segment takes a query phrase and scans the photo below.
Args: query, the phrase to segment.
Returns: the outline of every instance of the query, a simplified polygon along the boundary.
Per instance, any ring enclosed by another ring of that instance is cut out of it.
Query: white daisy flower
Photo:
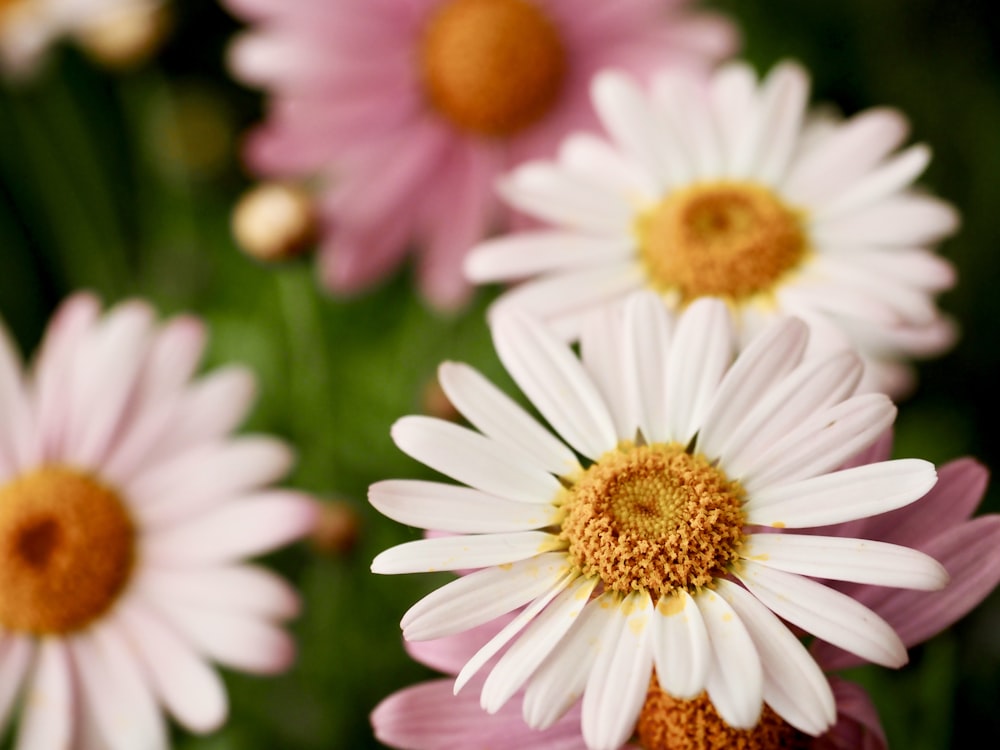
[[[907,662],[906,649],[892,628],[874,612],[815,578],[932,590],[947,583],[944,568],[924,553],[877,541],[793,533],[791,529],[838,523],[904,506],[925,494],[937,480],[932,463],[904,458],[839,471],[844,462],[891,426],[897,410],[884,393],[855,393],[864,366],[850,350],[806,360],[808,328],[793,316],[776,320],[736,356],[736,331],[724,302],[700,298],[675,319],[652,292],[637,292],[621,305],[594,314],[583,328],[580,357],[551,331],[518,309],[499,310],[492,320],[493,340],[506,370],[560,439],[467,364],[444,363],[438,373],[445,393],[476,430],[433,418],[408,415],[392,426],[392,437],[403,452],[467,486],[430,481],[390,480],[371,485],[369,499],[381,513],[408,525],[449,533],[391,547],[374,558],[372,570],[384,574],[453,570],[469,572],[418,601],[401,619],[408,640],[427,640],[461,632],[518,609],[513,621],[465,664],[456,681],[456,691],[496,656],[481,693],[482,707],[493,713],[524,687],[523,718],[534,728],[550,727],[582,694],[582,732],[590,749],[619,748],[633,731],[653,674],[665,693],[684,700],[706,692],[725,720],[738,729],[755,726],[765,702],[792,726],[811,735],[821,735],[836,720],[835,700],[822,672],[786,623],[878,664],[897,667]]]
[[[201,321],[183,315],[157,327],[152,310],[139,300],[122,303],[102,317],[95,297],[80,293],[67,300],[52,319],[35,362],[26,371],[7,333],[0,328],[0,628],[0,728],[18,714],[18,749],[96,748],[152,750],[169,746],[161,705],[191,732],[209,732],[222,725],[228,710],[224,683],[210,662],[261,675],[286,669],[294,656],[294,644],[282,624],[299,611],[298,595],[282,578],[241,559],[276,549],[310,530],[316,503],[299,493],[266,487],[289,471],[293,456],[286,444],[265,435],[230,435],[252,404],[255,383],[248,371],[234,366],[194,379],[206,338]]]
[[[497,305],[518,304],[549,320],[564,336],[578,336],[582,314],[640,287],[655,289],[669,308],[678,309],[705,295],[726,298],[745,339],[778,314],[801,316],[813,328],[812,346],[819,349],[856,347],[870,366],[863,387],[902,396],[912,387],[911,359],[939,354],[954,344],[955,326],[935,305],[935,295],[954,284],[954,268],[931,249],[958,227],[957,211],[949,204],[910,186],[930,162],[930,149],[921,143],[895,153],[908,131],[906,119],[894,109],[874,108],[844,120],[807,112],[809,76],[797,63],[782,63],[759,84],[750,66],[737,61],[721,67],[706,84],[680,72],[662,73],[646,93],[626,75],[608,70],[595,76],[590,93],[611,140],[580,134],[565,138],[556,161],[530,161],[500,180],[500,193],[515,207],[554,226],[487,240],[474,248],[465,262],[466,275],[475,282],[524,281],[500,297]]]

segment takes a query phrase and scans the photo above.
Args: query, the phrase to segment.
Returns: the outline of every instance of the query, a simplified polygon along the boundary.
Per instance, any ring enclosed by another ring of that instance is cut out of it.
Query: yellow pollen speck
[[[78,630],[107,611],[122,591],[131,572],[135,551],[135,531],[131,520],[118,494],[93,478],[76,470],[60,466],[48,466],[16,478],[0,488],[0,607],[0,626],[8,630],[38,634],[61,634]]]
[[[638,217],[636,225],[641,257],[652,287],[664,293],[677,293],[684,304],[702,296],[719,296],[738,302],[768,297],[787,274],[800,266],[807,255],[807,241],[800,214],[786,206],[771,190],[753,183],[735,182],[715,182],[697,185],[670,193],[659,203]]]
[[[777,528],[785,528],[786,526],[785,522],[777,521],[776,521],[771,524],[772,527]]]
[[[535,123],[549,111],[561,92],[567,69],[566,53],[558,29],[539,7],[527,0],[449,0],[435,12],[425,27],[419,53],[421,70],[427,97],[434,108],[459,128],[487,136],[508,136]]]
[[[665,616],[673,616],[683,613],[686,607],[686,602],[679,595],[675,594],[661,599],[657,606],[658,611]]]
[[[625,594],[638,590],[648,591],[653,601],[681,589],[694,593],[708,585],[738,559],[738,551],[744,540],[743,489],[702,456],[688,454],[680,444],[637,445],[624,443],[572,478],[557,500],[567,510],[559,536],[566,541],[568,558],[583,575],[599,577],[605,589]]]
[[[772,709],[765,705],[760,719],[754,728],[746,730],[733,729],[719,716],[705,693],[691,701],[674,699],[662,691],[654,675],[651,679],[646,701],[640,714],[636,730],[641,747],[645,750],[715,750],[720,747],[729,750],[806,750],[812,746],[813,739],[784,722]]]

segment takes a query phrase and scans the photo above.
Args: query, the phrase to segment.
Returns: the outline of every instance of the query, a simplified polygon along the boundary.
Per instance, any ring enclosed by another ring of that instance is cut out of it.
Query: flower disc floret
[[[678,443],[641,445],[625,442],[593,463],[561,493],[558,503],[566,512],[560,536],[569,543],[568,554],[585,575],[599,577],[606,589],[627,593],[634,590],[647,590],[655,599],[682,589],[693,593],[721,574],[738,556],[745,521],[740,507],[744,491],[701,455],[690,455]]]
[[[668,193],[661,202],[637,219],[641,258],[649,274],[651,286],[663,292],[678,291],[684,304],[702,296],[713,295],[741,301],[757,295],[771,292],[786,274],[798,267],[806,256],[807,242],[798,214],[786,205],[771,191],[754,183],[712,182]]]
[[[505,136],[526,128],[544,116],[559,96],[566,73],[566,53],[557,28],[537,6],[523,0],[452,0],[441,7],[428,21],[420,48],[421,67],[426,94],[435,108],[453,123],[463,129],[488,136]]]
[[[63,634],[81,629],[109,609],[125,586],[133,566],[135,533],[132,521],[117,493],[86,474],[61,466],[48,466],[22,475],[0,488],[0,624],[7,630],[38,634]]]

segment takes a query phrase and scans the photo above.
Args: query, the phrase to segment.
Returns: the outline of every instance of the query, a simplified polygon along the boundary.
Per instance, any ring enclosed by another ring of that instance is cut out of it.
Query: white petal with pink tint
[[[315,501],[301,493],[276,490],[245,497],[238,502],[230,502],[201,514],[195,518],[162,530],[151,530],[144,542],[144,553],[150,564],[190,566],[225,563],[244,557],[265,554],[304,535],[313,525],[317,513]]]
[[[252,564],[239,564],[220,567],[206,567],[196,569],[150,567],[137,573],[136,588],[149,600],[167,602],[175,600],[190,605],[272,619],[285,620],[298,616],[301,608],[300,597],[291,585],[268,569]]]
[[[61,639],[47,638],[40,641],[37,648],[35,661],[24,696],[24,708],[19,727],[16,747],[20,750],[50,750],[69,746],[74,732],[74,713],[77,708],[72,676],[73,667],[66,644]]]
[[[472,367],[461,363],[445,362],[438,368],[438,380],[450,402],[470,423],[484,434],[514,450],[524,450],[528,455],[541,460],[547,470],[558,475],[567,474],[579,469],[579,463],[574,453],[544,428],[519,405]]]
[[[217,671],[212,668],[159,617],[137,603],[130,603],[122,607],[118,615],[121,627],[140,658],[152,686],[169,711],[188,729],[201,733],[213,732],[224,722],[228,712],[228,700],[223,682]]]

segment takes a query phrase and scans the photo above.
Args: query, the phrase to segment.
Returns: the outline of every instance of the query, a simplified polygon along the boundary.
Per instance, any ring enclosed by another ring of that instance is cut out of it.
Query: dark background
[[[377,551],[418,534],[384,519],[366,505],[365,490],[376,479],[429,475],[390,444],[389,426],[398,416],[422,410],[424,389],[441,359],[467,360],[504,384],[481,314],[496,289],[482,289],[469,309],[448,317],[431,312],[413,295],[408,268],[369,293],[351,300],[331,298],[318,288],[308,258],[271,268],[241,255],[230,235],[229,211],[251,180],[238,161],[239,134],[261,117],[261,95],[234,82],[224,68],[225,45],[240,25],[216,4],[205,0],[174,0],[174,29],[157,57],[131,70],[108,71],[69,44],[58,47],[43,75],[29,85],[0,85],[0,314],[27,353],[34,349],[50,312],[68,292],[94,288],[110,303],[135,294],[150,298],[164,314],[193,310],[208,319],[213,335],[207,366],[233,361],[249,363],[259,373],[261,397],[247,428],[284,435],[299,447],[300,461],[289,481],[353,513],[360,536],[352,549],[336,550],[309,539],[268,559],[303,591],[304,612],[293,624],[301,656],[289,674],[269,679],[226,673],[232,704],[231,722],[214,735],[199,739],[177,731],[176,746],[187,750],[276,748],[376,748],[366,717],[378,699],[430,674],[404,656],[397,621],[413,601],[438,583],[431,576],[375,577],[367,569]],[[744,55],[763,72],[781,58],[795,57],[813,71],[815,102],[832,102],[848,115],[877,104],[899,107],[912,120],[911,142],[927,142],[935,155],[921,183],[961,209],[964,225],[940,250],[958,267],[959,285],[941,298],[941,306],[960,321],[963,338],[949,355],[920,364],[920,389],[899,406],[896,453],[944,462],[967,454],[998,467],[997,409],[1000,219],[1000,33],[990,3],[934,0],[720,0],[710,5],[731,14],[744,29]],[[969,747],[1000,732],[1000,597],[994,595],[956,627],[913,651],[911,664],[897,672],[872,668],[853,674],[873,691],[893,747],[914,750]],[[981,512],[1000,512],[1000,490],[991,484]]]

